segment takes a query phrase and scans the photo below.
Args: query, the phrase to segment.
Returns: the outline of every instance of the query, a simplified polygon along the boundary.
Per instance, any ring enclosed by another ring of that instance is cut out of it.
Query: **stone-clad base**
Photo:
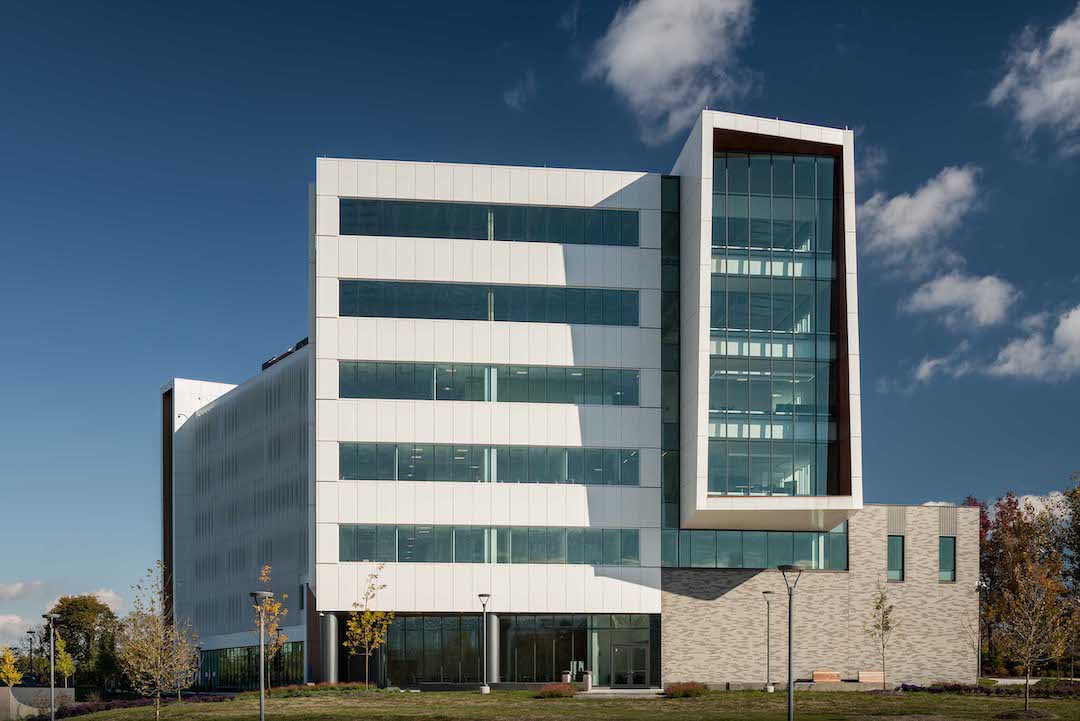
[[[720,687],[730,684],[762,685],[766,678],[766,605],[761,591],[772,590],[771,675],[778,686],[787,682],[787,626],[788,596],[782,575],[774,570],[692,569],[664,569],[662,577],[662,614],[663,682],[697,681]],[[906,507],[905,544],[905,581],[887,584],[898,626],[888,647],[887,676],[890,685],[942,681],[975,683],[976,655],[964,629],[964,616],[977,616],[978,544],[978,510],[957,508],[955,532],[957,537],[957,582],[943,583],[938,581],[938,539],[942,530],[938,507]],[[803,573],[795,595],[795,681],[809,680],[815,670],[838,672],[843,680],[857,680],[860,671],[881,670],[881,655],[866,633],[879,584],[886,583],[887,555],[887,506],[867,506],[849,521],[849,572],[816,571]]]

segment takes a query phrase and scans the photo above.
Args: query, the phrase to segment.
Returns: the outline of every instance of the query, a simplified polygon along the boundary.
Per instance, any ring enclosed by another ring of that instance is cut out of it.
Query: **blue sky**
[[[1078,468],[1076,410],[1080,395],[1080,73],[1080,8],[1072,1],[1002,4],[989,13],[984,2],[843,5],[648,0],[635,6],[566,0],[549,4],[501,1],[472,7],[345,4],[11,4],[0,27],[0,315],[6,347],[0,357],[0,523],[7,548],[0,562],[0,640],[11,637],[59,593],[102,591],[121,598],[158,552],[157,388],[173,375],[238,383],[306,332],[307,186],[317,155],[668,171],[700,106],[857,130],[865,493],[870,502],[908,502],[1058,490]]]

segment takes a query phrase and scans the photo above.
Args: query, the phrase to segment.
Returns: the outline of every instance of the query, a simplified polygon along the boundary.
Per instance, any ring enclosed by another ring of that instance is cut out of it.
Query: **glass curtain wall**
[[[669,568],[769,569],[782,564],[797,564],[809,570],[845,571],[848,567],[848,529],[846,521],[829,532],[701,530],[685,530],[663,529],[662,534],[662,567]]]
[[[679,455],[680,433],[680,282],[680,178],[675,176],[663,176],[661,182],[661,286],[661,405],[662,427],[661,449],[662,471],[662,527],[667,528],[678,528],[680,524],[680,464]]]
[[[621,486],[638,486],[640,482],[640,455],[637,449],[527,446],[486,446],[459,444],[421,444],[363,443],[341,442],[339,446],[339,480],[371,480],[457,482],[539,483]]]
[[[471,239],[475,240],[543,242],[578,245],[639,246],[639,212],[635,210],[590,209],[546,206],[494,205],[462,203],[341,198],[339,212],[340,234],[348,235]]]
[[[194,688],[205,691],[226,690],[233,691],[257,689],[259,685],[258,674],[258,646],[247,646],[200,651],[200,662]],[[304,643],[292,641],[284,644],[279,652],[268,663],[268,681],[272,687],[304,683]]]
[[[837,385],[835,375],[837,309],[840,286],[836,279],[835,249],[839,211],[837,162],[830,156],[719,153],[714,159],[711,313],[709,492],[742,495],[825,495],[838,492],[836,452]]]
[[[581,681],[584,670],[593,670],[595,685],[611,685],[611,646],[616,645],[644,645],[649,647],[650,684],[660,683],[660,617],[656,615],[550,615],[500,614],[500,674],[502,682],[527,683],[546,683],[559,681],[564,671],[570,672],[574,681]],[[379,675],[379,683],[406,687],[429,683],[478,683],[481,678],[482,636],[480,615],[451,614],[447,615],[401,615],[391,624],[384,653],[373,667],[386,672]],[[363,658],[349,664],[348,680],[362,680]]]

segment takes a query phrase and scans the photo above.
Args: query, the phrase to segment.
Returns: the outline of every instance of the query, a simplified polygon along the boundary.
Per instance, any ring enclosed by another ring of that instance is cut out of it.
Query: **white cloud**
[[[534,71],[531,68],[527,70],[522,78],[510,88],[503,92],[503,99],[507,106],[517,111],[522,111],[529,101],[536,96],[537,89],[537,85]]]
[[[1059,314],[1050,331],[1051,324],[1040,320],[1040,316],[1030,316],[1028,325],[1029,335],[1011,341],[1000,350],[988,369],[991,375],[1029,378],[1039,380],[1057,380],[1069,378],[1080,371],[1080,305]]]
[[[559,18],[559,27],[572,35],[577,35],[581,9],[581,0],[574,0],[561,14]]]
[[[125,604],[124,598],[118,593],[111,589],[101,588],[96,591],[76,593],[66,593],[60,596],[54,598],[44,606],[47,609],[51,609],[65,596],[89,595],[96,598],[110,608],[114,613],[118,613],[124,608]]]
[[[107,606],[115,613],[119,611],[124,605],[124,600],[120,594],[110,589],[106,589],[102,588],[92,594],[96,598]]]
[[[945,244],[946,236],[955,230],[975,207],[978,196],[978,167],[969,165],[947,167],[912,193],[904,193],[890,197],[882,192],[876,192],[858,208],[861,248],[869,255],[877,258],[888,267],[918,275],[944,263],[955,265],[962,262],[959,256]]]
[[[1035,494],[1025,494],[1016,496],[1019,508],[1023,509],[1029,505],[1035,513],[1047,510],[1064,519],[1068,519],[1070,515],[1064,494],[1060,491],[1052,491],[1045,495]],[[987,508],[988,517],[992,520],[996,519],[997,509],[996,503],[990,502]]]
[[[32,596],[41,590],[45,585],[43,581],[37,580],[30,581],[18,581],[8,584],[0,584],[0,600],[5,601],[10,601],[21,600]]]
[[[1030,504],[1036,513],[1040,512],[1044,510],[1048,510],[1058,515],[1066,514],[1068,506],[1065,500],[1064,494],[1060,491],[1052,491],[1045,495],[1028,494],[1017,497],[1021,508]]]
[[[989,100],[992,105],[1009,105],[1022,131],[1029,139],[1037,130],[1044,129],[1052,133],[1061,145],[1060,150],[1065,155],[1080,153],[1080,3],[1074,12],[1041,39],[1033,28],[1027,28],[1013,48],[1008,61],[1006,74],[992,90]]]
[[[1009,282],[996,276],[972,276],[957,272],[950,272],[918,287],[904,305],[907,311],[914,313],[940,313],[947,324],[957,328],[984,327],[994,325],[1005,321],[1009,310],[1020,297],[1020,292]]]
[[[962,341],[954,351],[943,356],[934,357],[926,356],[918,363],[913,372],[914,383],[927,383],[939,376],[958,378],[970,374],[975,368],[971,361],[965,358],[970,346],[967,341]]]
[[[856,188],[870,186],[879,180],[888,162],[888,155],[883,148],[871,145],[864,145],[858,150],[855,164],[856,182]]]
[[[27,621],[15,614],[0,614],[0,643],[9,644],[21,641],[29,625]]]
[[[689,127],[706,104],[735,97],[745,91],[748,83],[735,55],[748,36],[751,22],[751,1],[747,0],[640,0],[634,4],[620,7],[605,34],[595,48],[587,75],[605,80],[628,104],[641,124],[645,142],[662,142]]]

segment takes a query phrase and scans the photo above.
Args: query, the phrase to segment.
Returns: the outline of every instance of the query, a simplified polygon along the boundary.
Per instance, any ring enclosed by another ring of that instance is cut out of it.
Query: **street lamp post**
[[[34,638],[35,632],[32,630],[27,630],[26,633],[28,637],[29,645],[29,673],[32,677],[34,673]]]
[[[775,594],[771,591],[763,591],[762,593],[767,605],[767,665],[766,674],[767,678],[766,689],[766,693],[774,693],[774,687],[771,677],[771,602],[772,598]]]
[[[777,567],[782,572],[789,596],[788,635],[788,694],[787,715],[788,721],[794,721],[794,666],[793,662],[794,600],[795,588],[803,570],[799,565],[785,564]],[[794,580],[789,579],[788,573],[794,574]]]
[[[265,591],[250,592],[250,596],[254,599],[258,609],[259,623],[259,713],[260,721],[265,721],[265,670],[264,633],[265,623],[263,609],[263,603],[274,596],[273,592]]]
[[[487,614],[486,606],[491,596],[490,593],[479,593],[478,597],[482,605],[482,664],[483,684],[480,689],[480,694],[486,694],[490,693],[490,689],[487,679]]]
[[[50,715],[51,721],[55,721],[55,660],[54,656],[55,636],[55,621],[60,618],[58,614],[51,613],[42,615],[49,625],[49,651],[50,673]]]

